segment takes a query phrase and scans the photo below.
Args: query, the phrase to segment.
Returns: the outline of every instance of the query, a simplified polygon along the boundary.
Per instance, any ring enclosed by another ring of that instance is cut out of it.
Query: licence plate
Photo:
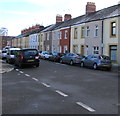
[[[26,60],[29,62],[33,62],[35,60]]]
[[[103,66],[110,66],[106,64],[106,65]]]

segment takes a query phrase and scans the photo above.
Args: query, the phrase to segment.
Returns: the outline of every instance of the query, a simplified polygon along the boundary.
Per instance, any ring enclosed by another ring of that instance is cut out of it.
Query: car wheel
[[[64,60],[60,59],[60,63],[63,63],[63,61]]]
[[[39,63],[35,65],[37,66],[35,67],[39,67]]]
[[[80,65],[82,67],[84,67],[84,62],[81,62]]]
[[[22,68],[22,64],[20,63],[18,64],[19,68]]]
[[[95,62],[93,65],[93,69],[96,70],[97,68],[97,64]]]
[[[70,65],[73,65],[74,64],[72,59],[70,62]]]

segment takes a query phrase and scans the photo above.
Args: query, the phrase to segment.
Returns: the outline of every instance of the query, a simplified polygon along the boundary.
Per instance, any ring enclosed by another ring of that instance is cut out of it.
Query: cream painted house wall
[[[74,53],[74,52],[73,48],[74,50],[73,46],[78,46],[77,51],[78,54],[81,54],[81,46],[84,45],[85,41],[85,38],[82,38],[81,35],[81,27],[84,27],[86,25],[84,24],[81,24],[77,25],[71,26],[71,37],[70,48],[70,52],[73,53]],[[75,38],[75,28],[77,28],[77,38]]]
[[[103,36],[104,40],[103,41],[104,45],[103,50],[104,55],[106,55],[110,56],[110,50],[109,46],[112,45],[118,45],[118,17],[114,17],[114,18],[105,19],[104,22],[104,29],[103,33],[104,31]],[[116,37],[112,37],[111,34],[111,22],[115,22],[114,21],[116,22]],[[118,48],[117,50],[117,63],[118,61]]]

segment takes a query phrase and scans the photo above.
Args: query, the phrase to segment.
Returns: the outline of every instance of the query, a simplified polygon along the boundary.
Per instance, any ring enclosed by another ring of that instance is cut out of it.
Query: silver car
[[[106,68],[107,70],[111,70],[112,66],[112,65],[111,61],[109,57],[104,55],[96,55],[98,56],[94,55],[90,55],[82,59],[81,63],[81,67],[92,67],[94,69],[102,68]]]
[[[67,54],[61,57],[60,62],[63,63],[67,63],[71,65],[76,64],[80,64],[82,59],[83,59],[84,56],[77,54],[71,53],[67,53]]]

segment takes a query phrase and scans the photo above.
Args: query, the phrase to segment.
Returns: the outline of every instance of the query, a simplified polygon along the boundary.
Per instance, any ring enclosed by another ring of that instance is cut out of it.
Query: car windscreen
[[[110,60],[110,57],[106,56],[100,56],[103,58],[101,59]]]
[[[15,55],[18,50],[11,50],[11,54],[10,52],[11,55]]]
[[[23,54],[26,55],[37,55],[38,53],[38,51],[36,50],[27,50],[23,51]]]

